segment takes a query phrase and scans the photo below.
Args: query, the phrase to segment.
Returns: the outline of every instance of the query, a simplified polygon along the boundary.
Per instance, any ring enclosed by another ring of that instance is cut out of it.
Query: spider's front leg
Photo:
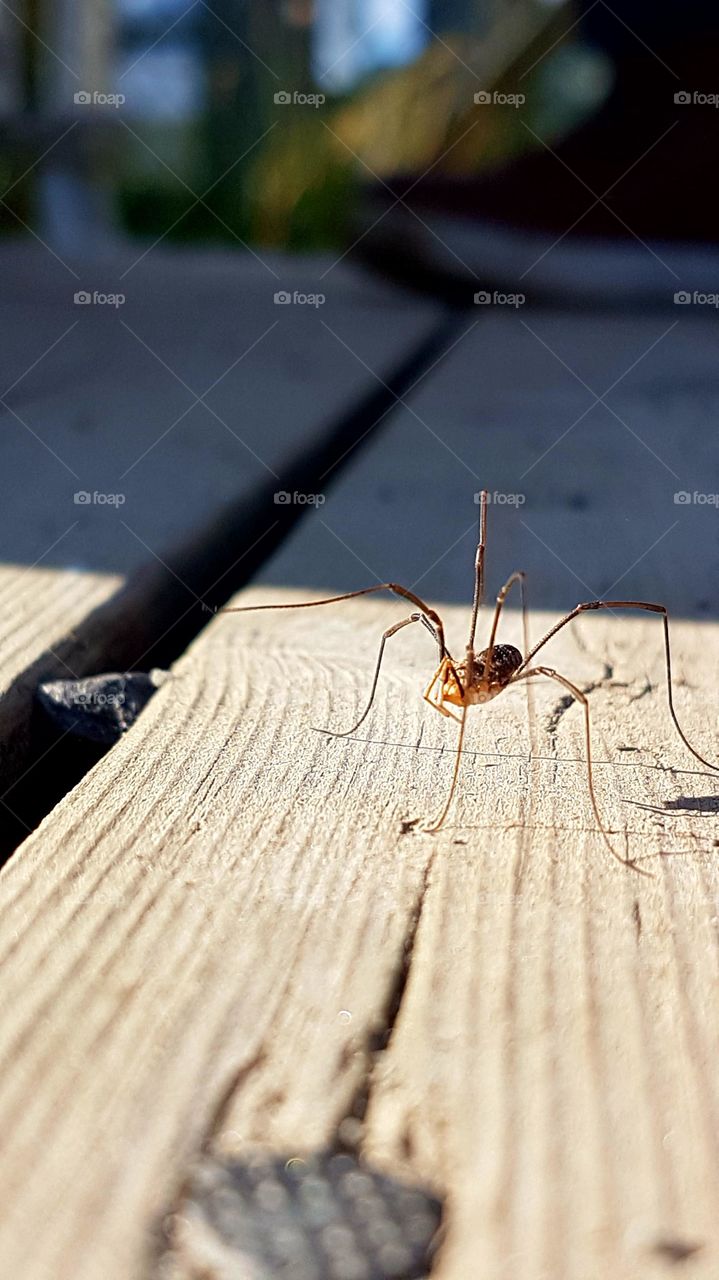
[[[447,676],[449,673],[461,688],[454,665],[449,657],[444,657],[423,694],[423,698],[432,707],[445,717],[460,722],[461,718],[452,711],[448,710],[444,703],[444,688]]]
[[[463,702],[461,715],[457,715],[444,704],[445,690],[447,681],[450,677],[459,695],[463,696],[463,688],[455,664],[449,656],[444,656],[423,694],[424,700],[444,717],[453,719],[460,725],[459,748],[455,763],[454,775],[448,800],[438,820],[433,822],[418,817],[403,820],[401,826],[404,833],[414,829],[429,834],[435,833],[443,823],[450,806],[456,783],[459,766],[459,753],[463,737],[467,706]]]
[[[460,717],[452,717],[458,719],[460,727],[457,741],[454,767],[449,791],[444,805],[440,814],[436,820],[423,824],[422,829],[426,834],[436,834],[443,825],[451,807],[457,784],[461,762],[463,745],[467,715],[469,704],[464,703]]]
[[[382,636],[368,701],[362,714],[350,729],[343,731],[336,731],[313,726],[316,731],[331,736],[339,737],[348,736],[354,733],[364,721],[369,713],[375,697],[382,661],[387,640],[404,628],[417,622],[422,623],[440,647],[440,655],[443,651],[443,638],[436,627],[424,613],[414,612],[406,618],[398,622],[386,630]]]

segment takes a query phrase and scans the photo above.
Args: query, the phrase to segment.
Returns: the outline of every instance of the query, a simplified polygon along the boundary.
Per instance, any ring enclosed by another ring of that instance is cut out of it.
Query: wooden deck
[[[79,325],[43,356],[77,316],[73,288],[108,288],[127,263],[80,285],[39,253],[16,252],[0,276],[8,340],[3,351],[4,429],[0,744],[9,832],[20,832],[0,878],[2,931],[0,1251],[6,1273],[28,1280],[237,1280],[271,1275],[199,1226],[194,1179],[214,1161],[268,1152],[285,1162],[338,1148],[441,1200],[445,1209],[431,1280],[659,1280],[670,1274],[713,1280],[719,1270],[718,781],[677,740],[666,710],[661,627],[656,617],[603,613],[576,621],[553,641],[545,659],[591,693],[597,798],[616,844],[652,877],[618,866],[603,847],[586,791],[581,714],[552,684],[536,683],[530,719],[524,690],[512,690],[471,718],[455,808],[438,837],[402,829],[405,819],[436,812],[448,787],[456,729],[420,700],[437,655],[421,627],[392,639],[372,715],[351,738],[326,738],[311,726],[345,728],[364,706],[381,631],[405,615],[401,602],[374,597],[307,612],[212,616],[217,604],[296,601],[391,580],[411,586],[443,612],[452,649],[462,654],[471,592],[476,490],[522,497],[490,506],[490,593],[517,567],[528,569],[533,639],[582,598],[656,598],[671,609],[676,709],[688,737],[708,759],[718,758],[717,506],[674,502],[674,492],[718,494],[714,321],[696,312],[639,315],[483,308],[450,315],[348,268],[269,259],[277,278],[237,257],[177,258],[155,251],[123,309],[83,308]],[[59,798],[51,784],[73,750],[71,735],[48,738],[32,699],[39,679],[155,665],[171,673],[128,734]],[[277,288],[326,293],[322,308],[274,305]],[[73,504],[73,491],[125,493],[123,505]],[[319,507],[274,502],[276,490],[322,495]],[[501,638],[520,643],[520,614],[509,608]]]

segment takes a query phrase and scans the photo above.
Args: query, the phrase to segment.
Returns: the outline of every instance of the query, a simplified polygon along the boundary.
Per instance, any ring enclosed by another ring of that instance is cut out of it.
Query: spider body
[[[446,707],[446,703],[461,708],[485,704],[497,696],[504,689],[521,666],[523,661],[522,653],[512,645],[500,644],[492,646],[490,662],[486,661],[491,650],[486,649],[477,654],[470,651],[462,662],[456,663],[448,656],[443,658],[424,695],[429,703],[443,714],[458,719]]]

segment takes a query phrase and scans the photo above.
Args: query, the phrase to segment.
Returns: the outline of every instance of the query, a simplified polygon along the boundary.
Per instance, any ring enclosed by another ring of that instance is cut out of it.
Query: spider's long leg
[[[528,614],[526,584],[526,575],[525,571],[518,570],[513,572],[502,587],[497,595],[494,615],[487,648],[491,650],[494,645],[500,617],[508,594],[511,588],[515,583],[519,584],[523,624],[523,636],[524,652],[529,653],[528,628]]]
[[[639,874],[652,878],[651,873],[639,867],[632,860],[624,858],[613,848],[600,813],[594,789],[593,780],[589,701],[585,693],[565,677],[551,668],[540,666],[522,671],[521,680],[539,676],[544,676],[554,680],[571,693],[584,707],[585,742],[588,787],[593,813],[605,844],[612,857],[623,865],[630,867]]]
[[[479,494],[480,504],[478,539],[475,558],[475,581],[468,648],[473,648],[479,609],[482,602],[484,591],[484,566],[486,546],[487,508],[488,492],[484,490]]]
[[[462,710],[453,774],[449,792],[444,806],[437,820],[422,829],[429,834],[434,834],[441,828],[448,814],[454,795],[458,778],[461,761],[461,755],[468,708],[468,704],[464,704]]]
[[[439,615],[420,598],[409,589],[395,583],[387,582],[320,600],[294,603],[241,606],[231,606],[218,610],[219,613],[234,613],[256,611],[306,608],[335,603],[384,590],[390,591],[401,598],[406,599],[432,623],[436,631],[442,654],[446,654],[443,623]]]
[[[671,672],[671,659],[668,612],[665,605],[641,601],[591,601],[579,604],[573,610],[557,623],[550,630],[527,654],[522,665],[515,674],[514,679],[521,678],[531,660],[558,631],[583,612],[601,609],[610,609],[627,608],[643,610],[662,615],[663,620],[665,647],[665,662],[667,681],[668,703],[671,717],[678,734],[689,751],[700,763],[714,770],[719,770],[719,764],[707,760],[696,751],[689,742],[680,725],[674,708]]]
[[[526,573],[520,570],[512,573],[500,590],[497,596],[494,614],[487,647],[487,651],[489,656],[482,679],[482,686],[486,691],[490,687],[492,674],[491,653],[494,646],[499,622],[506,598],[511,588],[515,583],[519,583],[523,620],[523,634],[524,652],[528,654],[528,614],[526,594]]]
[[[339,732],[325,729],[316,730],[330,736],[348,736],[354,733],[364,721],[370,711],[374,698],[376,690],[385,647],[387,640],[403,628],[415,622],[421,622],[439,644],[439,640],[436,630],[424,614],[415,612],[386,630],[383,634],[381,640],[368,702],[362,714],[355,724],[348,730]],[[440,643],[440,658],[442,655],[442,648]]]
[[[518,570],[513,572],[504,584],[497,595],[494,615],[487,648],[490,654],[495,643],[500,617],[508,594],[515,582],[519,585],[522,614],[523,638],[523,654],[529,654],[529,618],[525,571]],[[534,714],[532,684],[527,683],[527,714],[530,745],[530,755],[535,750],[534,731]],[[483,682],[487,690],[491,682],[491,659],[486,665]]]

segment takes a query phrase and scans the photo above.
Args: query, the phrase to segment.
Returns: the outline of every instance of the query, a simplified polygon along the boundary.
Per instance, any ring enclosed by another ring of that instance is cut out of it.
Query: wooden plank
[[[231,591],[229,570],[241,571],[251,544],[271,538],[284,511],[273,504],[273,491],[287,488],[292,478],[339,431],[351,414],[376,395],[377,383],[334,335],[339,334],[388,380],[430,338],[439,322],[438,310],[405,297],[342,265],[326,278],[324,309],[332,334],[321,325],[319,307],[274,304],[276,289],[315,294],[327,259],[272,256],[265,265],[247,256],[211,252],[188,255],[130,247],[120,256],[66,268],[39,248],[5,247],[0,253],[0,299],[4,337],[0,361],[0,396],[3,402],[2,545],[3,652],[0,661],[0,745],[5,789],[28,762],[28,730],[32,691],[42,676],[92,673],[110,664],[135,667],[178,618],[201,611],[203,593],[219,580],[219,593]],[[75,291],[125,295],[125,304],[74,303]]]
[[[400,604],[366,600],[323,611],[216,618],[183,659],[135,726],[18,852],[2,876],[4,1008],[0,1025],[3,1220],[0,1245],[8,1270],[33,1280],[71,1273],[77,1280],[154,1275],[163,1228],[179,1241],[174,1274],[197,1275],[183,1221],[182,1186],[200,1150],[245,1152],[258,1145],[296,1156],[333,1140],[349,1112],[360,1121],[351,1131],[372,1161],[435,1187],[448,1200],[447,1237],[435,1271],[442,1280],[488,1277],[661,1280],[671,1246],[699,1247],[684,1269],[701,1280],[717,1271],[717,1086],[715,781],[670,736],[661,684],[661,641],[654,620],[591,619],[579,645],[567,631],[553,643],[552,662],[581,683],[593,682],[598,795],[607,820],[655,877],[642,878],[610,861],[587,804],[578,709],[564,711],[552,687],[536,690],[539,748],[530,763],[522,691],[503,696],[472,721],[457,811],[439,838],[401,833],[401,819],[436,809],[447,786],[454,731],[418,697],[434,658],[426,634],[410,628],[397,637],[373,716],[354,740],[326,739],[309,724],[346,726],[365,698],[380,630],[402,613]],[[714,736],[717,626],[680,623],[675,628],[678,712],[692,740],[709,753]],[[467,615],[448,610],[449,641],[460,645]]]
[[[483,487],[500,494],[492,510],[487,565],[492,592],[515,567],[528,571],[531,602],[563,613],[581,600],[615,594],[665,601],[674,613],[697,618],[717,616],[716,595],[711,585],[719,569],[719,464],[715,445],[716,393],[713,319],[692,306],[652,314],[574,313],[533,307],[522,308],[478,307],[459,331],[466,334],[417,386],[380,438],[369,437],[347,480],[326,490],[327,500],[267,566],[261,580],[272,584],[348,590],[388,579],[414,584],[427,596],[459,603],[469,599],[477,511],[472,498]],[[689,497],[689,503],[675,503],[676,492]]]

